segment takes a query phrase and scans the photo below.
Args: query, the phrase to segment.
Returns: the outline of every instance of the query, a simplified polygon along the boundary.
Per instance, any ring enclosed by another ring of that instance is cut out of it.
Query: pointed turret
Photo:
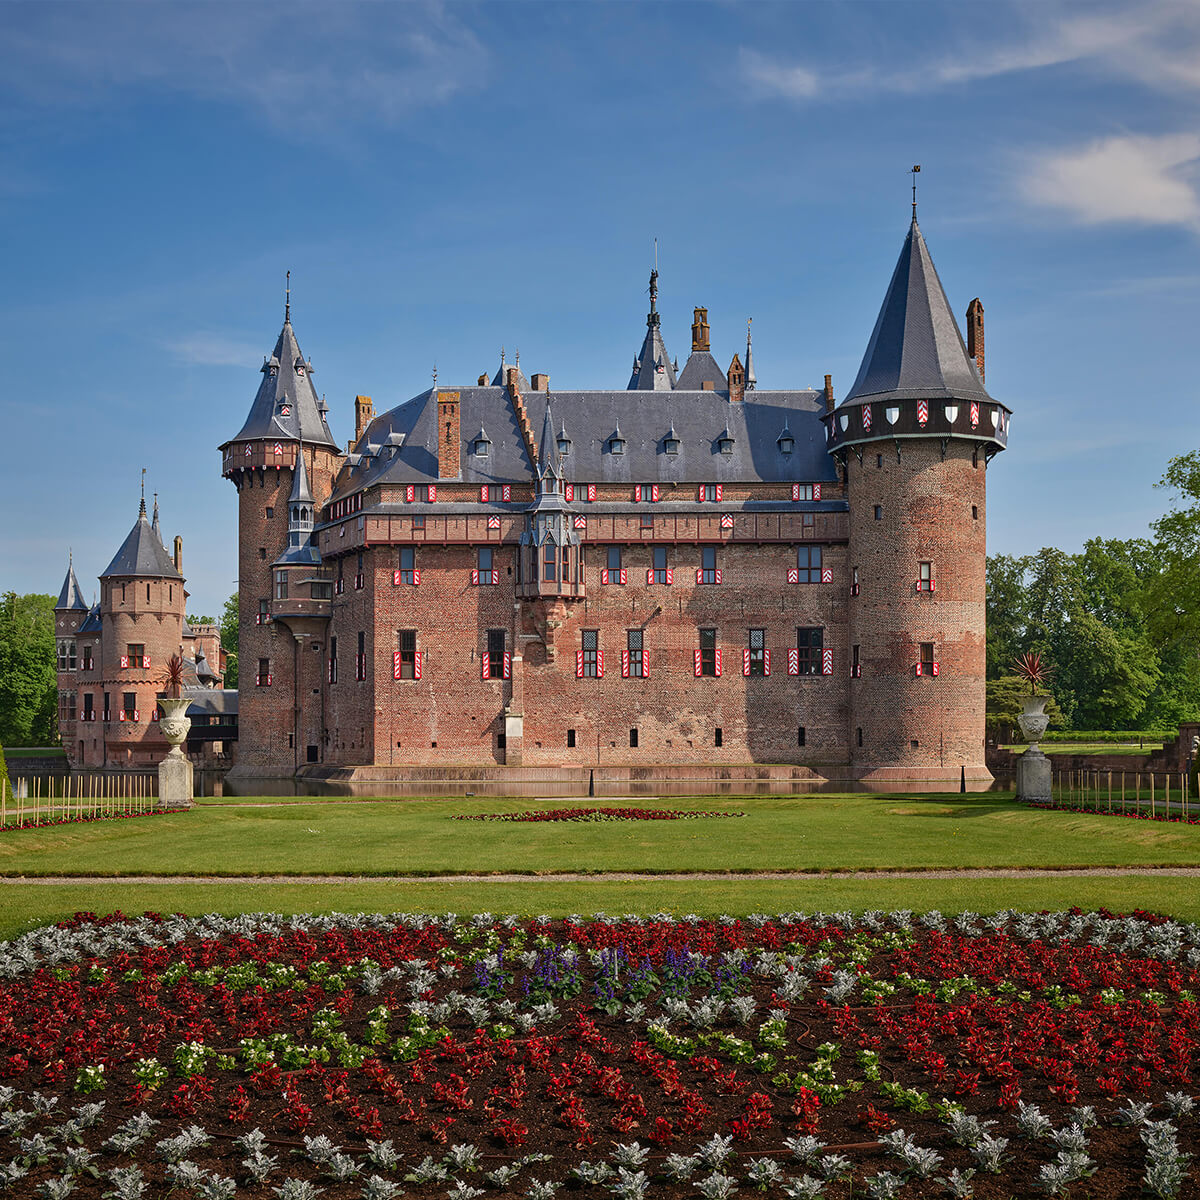
[[[138,517],[133,527],[105,571],[101,573],[100,578],[123,577],[182,579],[161,539],[149,522],[143,497],[140,504]]]
[[[672,390],[676,385],[676,373],[662,338],[660,324],[660,316],[656,309],[658,272],[655,268],[650,275],[650,311],[647,316],[647,330],[639,357],[635,359],[633,371],[628,386],[628,390]]]
[[[160,543],[162,539],[159,516],[159,508],[157,498],[157,493],[155,493],[153,504],[152,527],[153,531],[159,537]]]
[[[311,445],[322,446],[337,452],[339,448],[328,427],[323,403],[318,397],[312,382],[312,365],[302,355],[290,321],[290,308],[272,354],[264,360],[261,370],[263,378],[245,423],[232,442],[258,439],[303,441]]]
[[[317,563],[321,561],[319,553],[312,543],[312,535],[315,523],[315,502],[310,486],[304,454],[300,452],[297,456],[291,491],[288,500],[288,543],[284,553],[277,558],[274,565],[293,563]]]
[[[539,477],[539,492],[556,492],[560,491],[561,469],[561,458],[557,440],[553,428],[553,421],[550,403],[547,399],[539,445],[537,466]]]
[[[842,405],[901,399],[952,400],[992,402],[968,353],[919,226],[914,216],[857,377]]]
[[[55,607],[55,611],[73,611],[80,610],[86,612],[89,607],[84,598],[73,568],[73,558],[69,558],[69,566]]]

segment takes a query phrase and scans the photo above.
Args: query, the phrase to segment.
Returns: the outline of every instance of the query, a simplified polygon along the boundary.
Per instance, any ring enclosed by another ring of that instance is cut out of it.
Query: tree
[[[988,679],[996,679],[1010,672],[1013,661],[1027,649],[1028,605],[1025,577],[1029,567],[1030,558],[996,554],[987,559],[986,592],[987,643],[986,654]]]
[[[1019,737],[1018,719],[1022,711],[1024,701],[1029,697],[1029,686],[1026,680],[1011,672],[998,678],[988,680],[986,685],[987,707],[986,723],[988,737],[1002,743],[1014,741]],[[1045,710],[1050,719],[1051,727],[1058,728],[1063,726],[1063,714],[1053,696],[1049,696]]]
[[[38,594],[18,595],[10,591],[0,596],[0,745],[58,745],[56,658],[54,622],[55,597]]]
[[[239,595],[236,590],[225,603],[219,623],[221,644],[226,656],[225,687],[235,689],[238,685],[238,634],[239,612]]]
[[[216,624],[215,618],[208,616],[198,616],[190,613],[185,616],[187,624],[194,627],[200,625],[211,625]]]

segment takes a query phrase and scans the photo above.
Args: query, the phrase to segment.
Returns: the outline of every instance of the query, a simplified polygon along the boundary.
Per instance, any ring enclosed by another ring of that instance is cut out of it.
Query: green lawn
[[[1142,747],[1137,744],[1114,744],[1054,743],[1042,742],[1041,749],[1049,756],[1062,755],[1113,756],[1148,756],[1152,753],[1162,749],[1162,743],[1147,742]],[[1003,747],[1017,753],[1021,753],[1028,747],[1024,742]]]
[[[1200,895],[1192,878],[1127,875],[1118,877],[1009,879],[871,879],[798,877],[793,880],[734,879],[710,882],[663,878],[626,883],[588,881],[572,883],[540,879],[511,883],[450,883],[439,881],[399,884],[380,881],[345,884],[250,883],[155,884],[121,880],[103,884],[0,884],[0,938],[82,911],[139,913],[146,911],[202,913],[371,911],[478,912],[540,914],[655,912],[745,915],[754,912],[896,909],[991,912],[1007,908],[1030,910],[1105,907],[1113,911],[1153,910],[1182,919],[1200,921]]]
[[[449,819],[455,814],[539,807],[530,800],[371,801],[201,807],[183,814],[10,832],[0,837],[0,874],[131,876],[148,874],[257,875],[322,874],[356,875],[538,872],[826,870],[959,867],[1200,864],[1200,827],[1132,822],[1071,812],[1030,810],[1002,796],[928,796],[821,795],[790,798],[693,798],[662,801],[662,807],[745,810],[738,819],[591,824],[462,822]],[[569,802],[540,802],[553,808]]]

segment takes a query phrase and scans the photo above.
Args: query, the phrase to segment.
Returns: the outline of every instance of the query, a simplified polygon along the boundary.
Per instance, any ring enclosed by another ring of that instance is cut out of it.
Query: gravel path
[[[1171,877],[1200,877],[1200,866],[1102,866],[1098,867],[914,869],[865,871],[791,871],[643,873],[621,872],[576,873],[521,873],[410,875],[321,875],[204,876],[170,875],[60,876],[2,876],[0,884],[54,885],[73,884],[99,885],[116,883],[179,884],[286,884],[389,883],[410,884],[430,882],[447,883],[591,882],[782,880],[919,878],[928,879],[979,879],[1144,876]]]

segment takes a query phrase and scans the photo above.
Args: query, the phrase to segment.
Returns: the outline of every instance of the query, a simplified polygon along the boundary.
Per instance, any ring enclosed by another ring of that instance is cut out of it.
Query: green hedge
[[[1044,742],[1069,743],[1109,744],[1148,742],[1159,743],[1178,736],[1178,729],[1163,731],[1100,731],[1056,730],[1050,731],[1040,740]]]

